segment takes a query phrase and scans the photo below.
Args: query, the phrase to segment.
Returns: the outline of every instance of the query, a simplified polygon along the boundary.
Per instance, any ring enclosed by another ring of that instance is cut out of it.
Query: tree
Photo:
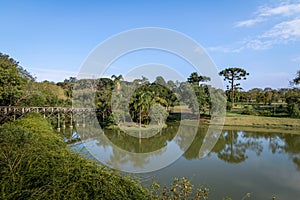
[[[296,78],[293,79],[292,84],[297,85],[299,85],[300,83],[300,70],[298,70],[297,73]]]
[[[150,118],[149,119],[150,108],[153,103],[153,93],[150,91],[149,86],[150,88],[149,84],[145,84],[140,87],[136,89],[129,102],[129,106],[130,114],[133,120],[133,121],[138,122],[140,127],[143,122],[145,124],[149,122]]]
[[[0,105],[14,105],[17,101],[22,95],[23,91],[22,90],[27,81],[26,77],[27,71],[25,74],[25,71],[20,71],[23,72],[25,77],[23,77],[20,72],[19,69],[24,69],[19,67],[18,66],[18,62],[11,58],[7,55],[0,53]]]
[[[64,82],[59,82],[55,85],[57,85],[64,89],[65,91],[66,96],[70,99],[72,98],[72,92],[75,84],[77,80],[75,77],[70,77],[69,79],[65,79]]]
[[[115,86],[114,82],[111,79],[107,78],[101,78],[97,80],[97,83],[95,95],[96,104],[99,109],[98,116],[99,117],[101,122],[102,122],[102,125],[107,123],[112,112],[111,109],[111,101],[113,90]]]
[[[290,89],[286,94],[286,97],[285,97],[287,104],[288,112],[291,117],[294,117],[299,118],[300,116],[300,109],[299,111],[300,105],[300,88],[292,88],[294,89]]]
[[[189,77],[187,80],[188,80],[188,82],[194,85],[199,86],[199,83],[202,82],[206,82],[211,80],[210,77],[203,76],[199,75],[198,74],[197,72],[193,72]]]
[[[241,80],[243,79],[244,81],[249,74],[249,73],[245,72],[247,71],[241,68],[237,68],[233,67],[234,68],[227,68],[223,70],[220,72],[219,73],[220,76],[224,76],[224,80],[226,81],[227,79],[230,85],[231,91],[231,100],[232,108],[234,105],[234,91],[236,87],[240,85],[240,83],[235,83],[235,81]]]
[[[70,103],[67,100],[64,89],[53,83],[45,81],[43,82],[33,82],[31,81],[26,84],[26,87],[23,88],[23,92],[22,97],[18,99],[18,101],[17,105],[26,106],[65,106],[65,103]]]
[[[157,76],[155,81],[153,82],[155,83],[162,86],[167,86],[167,84],[163,77],[161,76]]]
[[[180,100],[186,104],[188,105],[188,106],[191,110],[193,114],[195,114],[199,112],[199,107],[198,103],[199,99],[197,98],[196,93],[194,89],[190,84],[186,82],[182,82],[179,87]]]
[[[265,88],[263,92],[264,93],[263,96],[263,100],[265,105],[269,104],[270,106],[272,102],[272,95],[273,97],[272,88]]]
[[[30,81],[35,81],[36,79],[36,77],[34,77],[25,69],[21,66],[18,65],[17,67],[20,75],[21,77]]]
[[[114,83],[115,87],[115,89],[119,92],[120,91],[120,87],[121,87],[120,81],[123,80],[123,76],[122,75],[116,76],[117,75],[112,75],[111,77]]]
[[[155,122],[159,125],[163,125],[168,116],[168,113],[164,107],[159,104],[155,104],[151,107],[150,112],[151,121]]]
[[[160,104],[166,108],[168,111],[169,109],[169,108],[174,106],[177,102],[177,97],[175,94],[175,89],[170,89],[169,87],[162,77],[160,79],[159,75],[154,82],[150,85],[149,89],[153,94],[153,95],[155,102]]]

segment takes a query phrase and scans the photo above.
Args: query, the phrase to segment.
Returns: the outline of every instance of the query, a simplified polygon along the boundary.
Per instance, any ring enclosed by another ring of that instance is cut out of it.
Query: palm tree
[[[112,78],[117,91],[118,92],[119,92],[121,88],[120,81],[123,80],[123,76],[122,75],[116,76],[117,75],[112,75],[111,78]]]
[[[133,116],[133,119],[139,122],[139,123],[140,128],[142,123],[143,117],[147,116],[146,117],[146,118],[149,117],[150,109],[150,108],[153,102],[153,94],[149,91],[144,91],[145,88],[140,91],[136,92],[131,99],[130,104],[131,115]]]

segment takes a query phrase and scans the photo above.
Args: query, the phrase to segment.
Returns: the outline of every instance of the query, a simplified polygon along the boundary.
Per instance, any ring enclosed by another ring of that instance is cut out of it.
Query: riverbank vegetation
[[[47,121],[37,114],[31,114],[14,122],[6,123],[0,127],[0,160],[1,176],[0,174],[1,190],[1,199],[145,199],[150,193],[136,182],[128,177],[119,175],[90,160],[87,160],[80,155],[69,150],[61,137],[53,131],[51,126]]]
[[[125,175],[121,176],[116,172],[108,169],[96,162],[83,157],[83,155],[71,151],[63,141],[63,139],[58,133],[54,132],[51,125],[38,114],[34,113],[28,115],[13,122],[8,122],[0,126],[0,170],[1,199],[187,199],[191,198],[196,199],[207,199],[209,190],[206,188],[200,188],[194,191],[193,187],[187,179],[183,178],[176,178],[170,186],[164,187],[154,182],[151,187],[147,188],[141,185],[135,180]]]
[[[173,182],[169,185],[163,186],[155,182],[148,187],[143,186],[135,180],[124,174],[121,177],[119,173],[108,169],[99,164],[94,161],[84,158],[82,154],[71,151],[63,141],[63,139],[59,133],[53,131],[52,126],[40,115],[34,113],[28,115],[13,122],[6,123],[0,127],[0,165],[1,169],[0,176],[1,194],[0,199],[110,199],[208,199],[209,195],[209,189],[205,187],[194,188],[192,184],[185,178],[175,178]],[[237,160],[231,157],[225,156],[226,152],[219,155],[220,148],[227,148],[227,143],[235,146],[237,143],[237,131],[228,131],[216,145],[212,151],[218,154],[219,158],[227,162],[237,162]],[[200,146],[194,142],[184,156],[188,159],[192,159],[198,156]],[[238,157],[243,156],[238,162],[241,162],[246,158],[244,149],[239,142],[239,150]],[[288,139],[290,145],[297,146],[292,137]],[[203,140],[204,134],[197,134],[197,141]],[[252,194],[246,193],[245,199],[250,198]],[[253,142],[246,142],[243,145],[253,144]],[[283,146],[284,151],[291,149]],[[274,151],[279,147],[274,145]],[[229,151],[227,154],[233,156]]]

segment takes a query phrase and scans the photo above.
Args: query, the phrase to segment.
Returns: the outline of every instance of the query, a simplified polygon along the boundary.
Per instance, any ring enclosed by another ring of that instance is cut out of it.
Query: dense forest
[[[278,89],[266,88],[255,88],[245,91],[240,87],[240,82],[250,75],[244,69],[238,68],[227,68],[221,71],[220,74],[228,84],[227,90],[223,91],[213,88],[209,83],[211,78],[200,75],[196,72],[191,73],[186,82],[182,82],[170,80],[166,81],[162,76],[158,76],[155,81],[151,82],[145,77],[131,81],[131,82],[123,80],[122,74],[118,76],[114,75],[109,78],[89,79],[77,80],[74,76],[57,83],[47,81],[39,82],[25,69],[19,65],[17,61],[7,55],[0,53],[0,106],[42,106],[63,107],[80,106],[91,106],[96,107],[99,121],[105,124],[118,123],[131,119],[135,122],[140,124],[149,124],[151,120],[160,123],[174,110],[174,106],[185,104],[195,114],[200,114],[209,116],[222,110],[222,103],[227,100],[227,110],[233,111],[238,107],[242,114],[260,115],[269,116],[300,117],[300,88],[296,86],[300,84],[300,71],[298,71],[294,79],[290,81],[291,87]]]

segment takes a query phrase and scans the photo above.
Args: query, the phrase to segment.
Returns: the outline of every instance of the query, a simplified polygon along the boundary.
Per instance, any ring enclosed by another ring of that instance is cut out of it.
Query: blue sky
[[[250,74],[247,80],[242,82],[241,86],[246,90],[256,87],[265,88],[265,87],[280,88],[289,86],[289,81],[295,77],[296,71],[300,69],[300,1],[262,0],[241,1],[237,0],[217,1],[173,1],[169,0],[163,1],[156,0],[150,1],[65,1],[13,1],[3,0],[1,4],[0,52],[7,54],[19,61],[22,66],[36,76],[39,81],[47,79],[53,81],[61,81],[71,76],[76,76],[82,64],[92,50],[102,42],[111,36],[130,29],[145,27],[161,27],[176,30],[192,38],[204,47],[216,65],[219,71],[227,67],[240,67],[246,69]],[[157,61],[172,59],[169,63],[175,68],[183,68],[183,63],[177,59],[151,52],[144,52],[145,57],[138,62],[134,60],[142,56],[130,56],[126,59],[121,59],[114,64],[124,67],[144,62],[157,62],[155,56],[164,58]],[[118,74],[118,67],[110,72]],[[192,71],[186,70],[184,75],[189,75]]]

